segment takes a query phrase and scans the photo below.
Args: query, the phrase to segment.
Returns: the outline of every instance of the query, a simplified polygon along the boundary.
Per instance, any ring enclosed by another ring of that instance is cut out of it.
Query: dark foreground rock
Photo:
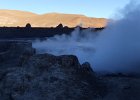
[[[15,42],[6,41],[8,42],[0,42],[0,67],[1,65],[0,70],[3,66],[5,68],[18,66],[19,65],[20,67],[21,63],[25,62],[23,60],[26,58],[28,58],[33,55],[35,54],[35,49],[32,48],[32,44],[27,42],[19,42],[13,41]]]
[[[114,73],[111,77],[111,75],[107,76],[104,76],[102,79],[102,81],[104,81],[107,87],[108,91],[107,95],[102,99],[100,100],[140,100],[140,77],[137,77],[125,75],[114,75]]]
[[[70,55],[55,56],[50,54],[35,54],[35,50],[32,47],[31,43],[23,42],[25,43],[13,42],[4,42],[0,43],[0,100],[94,100],[103,97],[106,89],[104,85],[96,78],[95,74],[91,68],[90,67],[89,63],[85,63],[81,65],[80,64],[76,56]]]

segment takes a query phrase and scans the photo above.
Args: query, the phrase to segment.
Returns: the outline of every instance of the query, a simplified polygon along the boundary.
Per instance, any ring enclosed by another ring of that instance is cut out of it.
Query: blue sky
[[[21,10],[28,11],[40,14],[53,12],[64,13],[77,14],[81,14],[92,17],[101,17],[110,18],[113,14],[114,13],[119,9],[123,8],[126,4],[128,4],[130,0],[1,0],[0,5],[0,9],[8,9]]]

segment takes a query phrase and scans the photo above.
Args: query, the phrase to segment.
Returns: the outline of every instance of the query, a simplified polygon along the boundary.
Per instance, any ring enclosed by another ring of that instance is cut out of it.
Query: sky
[[[112,17],[113,14],[118,10],[122,8],[127,4],[128,4],[130,0],[1,0],[0,5],[0,9],[4,9],[19,10],[28,11],[39,14],[49,13],[54,12],[61,13],[76,14],[80,14],[85,15],[91,17],[99,17],[108,18]]]

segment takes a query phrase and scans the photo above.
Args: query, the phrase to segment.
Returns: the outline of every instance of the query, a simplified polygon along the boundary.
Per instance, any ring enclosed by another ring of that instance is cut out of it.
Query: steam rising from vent
[[[132,73],[130,72],[140,73],[140,5],[136,5],[132,2],[128,5],[127,5],[123,11],[123,16],[121,19],[109,23],[106,29],[99,33],[100,32],[93,32],[92,29],[88,29],[81,32],[78,28],[73,32],[71,36],[61,35],[63,36],[56,36],[52,38],[50,38],[45,41],[34,41],[33,46],[41,53],[45,53],[43,52],[51,53],[57,55],[68,54],[72,54],[76,55],[79,59],[81,63],[85,62],[86,61],[90,62],[90,63],[95,71],[99,71],[118,72],[125,72]]]

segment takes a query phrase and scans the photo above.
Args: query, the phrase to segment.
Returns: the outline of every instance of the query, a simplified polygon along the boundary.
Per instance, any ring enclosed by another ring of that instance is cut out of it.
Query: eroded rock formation
[[[81,65],[80,64],[76,56],[70,55],[55,56],[50,54],[37,54],[35,53],[35,49],[33,49],[31,43],[23,42],[1,42],[0,45],[0,100],[93,100],[93,98],[102,97],[104,94],[104,86],[99,81],[96,77],[95,74],[91,68],[89,63],[85,63]]]

